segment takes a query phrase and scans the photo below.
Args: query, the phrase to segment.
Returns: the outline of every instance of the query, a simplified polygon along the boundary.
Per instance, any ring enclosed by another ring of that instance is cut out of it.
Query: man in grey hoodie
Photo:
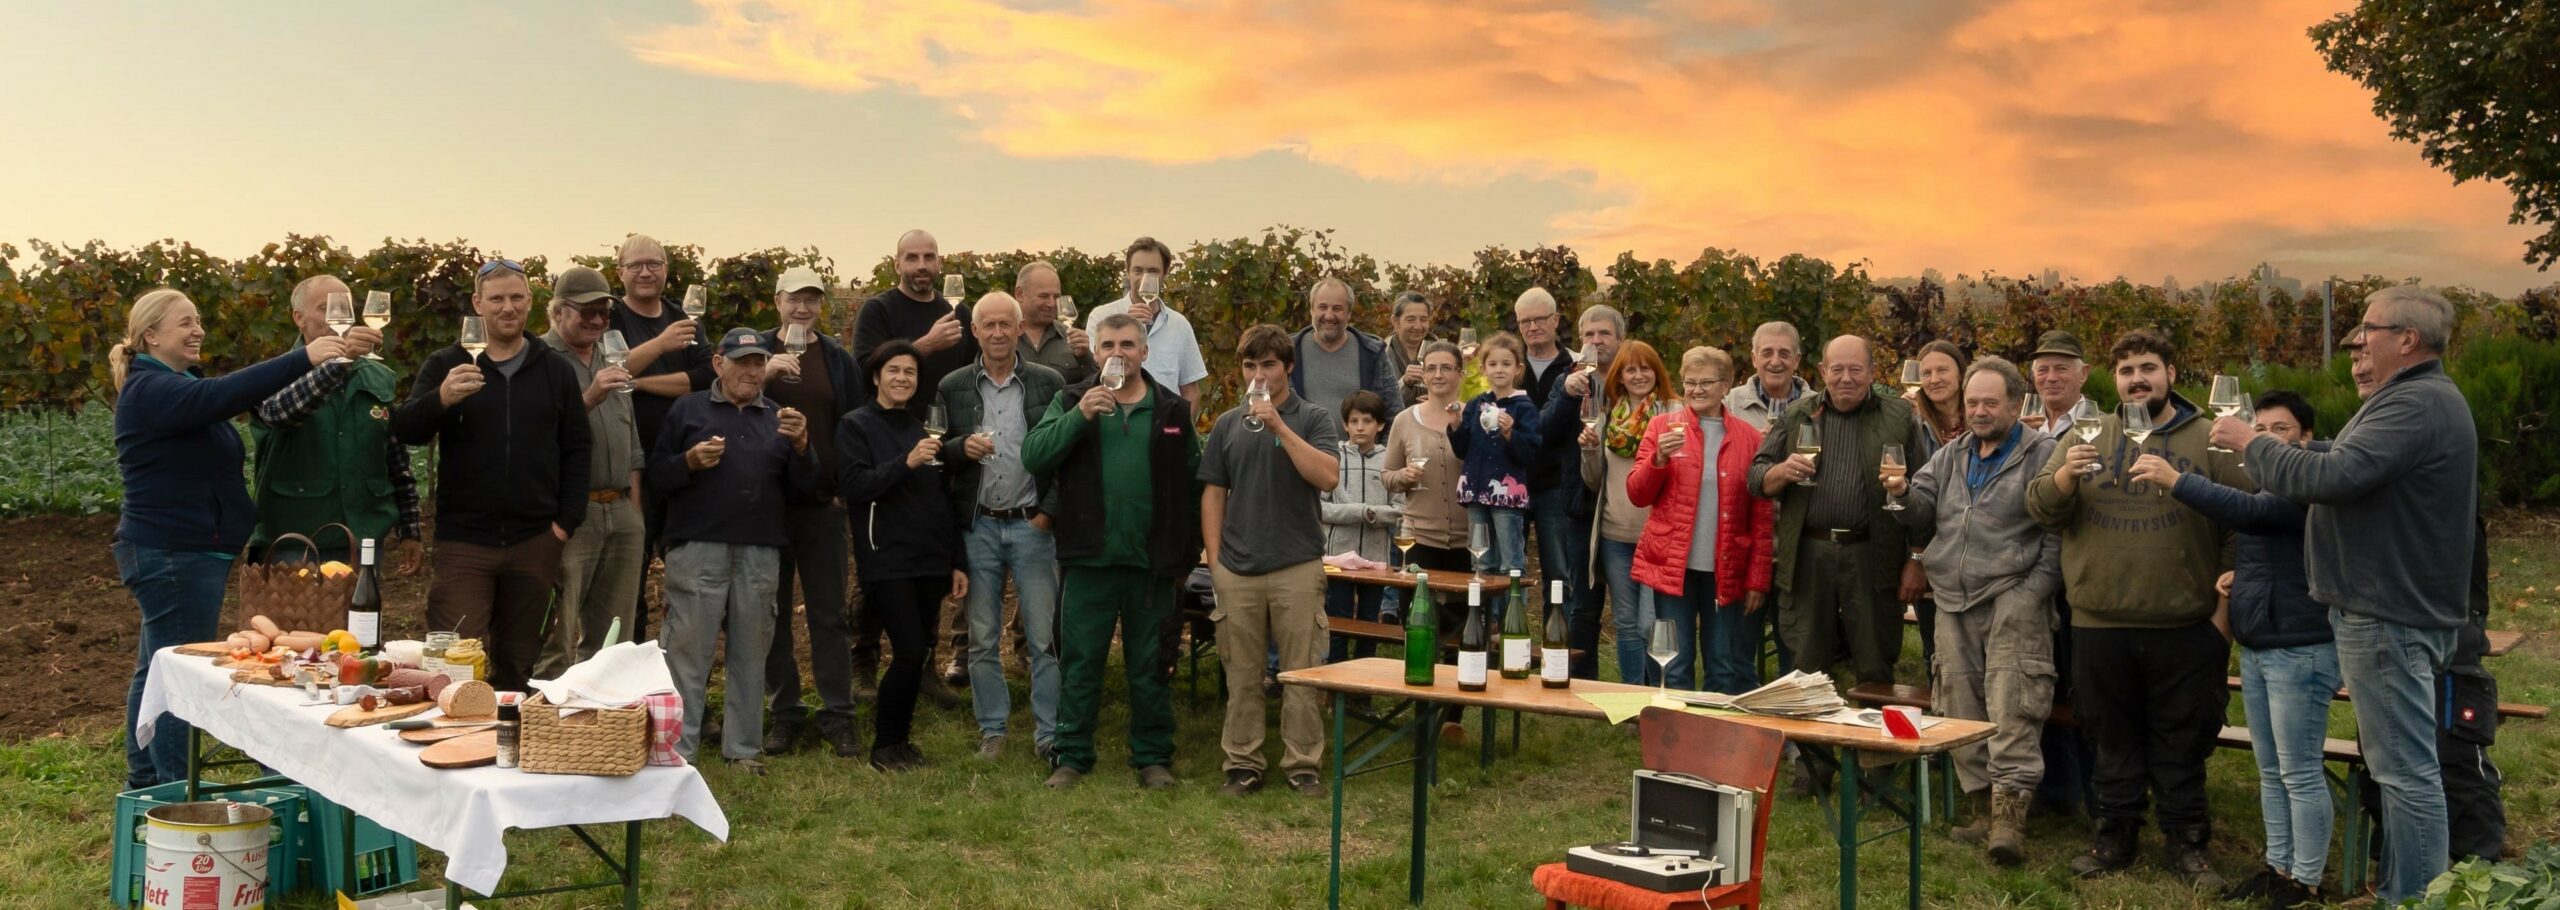
[[[1968,432],[1940,449],[1908,482],[1890,467],[1882,483],[1901,510],[1892,513],[1907,527],[1935,533],[1920,558],[1936,602],[1935,703],[1946,716],[1993,722],[1997,728],[1988,744],[1957,752],[1956,773],[1979,811],[1988,791],[1987,812],[1976,811],[1974,824],[1953,832],[1963,842],[1986,845],[1994,862],[2012,867],[2023,860],[2024,822],[2044,767],[2039,736],[2051,708],[2056,674],[2053,658],[2054,595],[2061,585],[2060,537],[2027,516],[2026,485],[2050,458],[2057,441],[2018,423],[2023,401],[2033,391],[2013,363],[1987,356],[1970,366],[1963,385],[1962,404]]]
[[[2445,297],[2413,286],[2398,286],[2370,294],[2361,324],[2366,359],[2383,382],[2324,452],[2293,448],[2233,417],[2217,421],[2211,438],[2224,448],[2244,448],[2247,467],[2264,490],[2310,505],[2304,541],[2311,596],[2330,607],[2342,677],[2352,692],[2363,754],[2383,795],[2385,856],[2377,893],[2385,906],[2419,894],[2448,867],[2446,804],[2437,757],[2436,677],[2445,670],[2468,612],[2469,577],[2478,500],[2478,440],[2470,409],[2441,363],[2455,314]]]

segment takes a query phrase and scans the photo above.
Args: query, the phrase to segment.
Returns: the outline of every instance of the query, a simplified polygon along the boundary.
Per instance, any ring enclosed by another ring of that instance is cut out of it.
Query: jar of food
[[[479,639],[464,638],[456,641],[446,650],[445,665],[446,675],[454,681],[485,680],[488,674],[488,659]]]
[[[459,639],[458,632],[447,632],[431,632],[427,634],[425,646],[420,654],[419,668],[431,674],[445,674],[450,649]]]

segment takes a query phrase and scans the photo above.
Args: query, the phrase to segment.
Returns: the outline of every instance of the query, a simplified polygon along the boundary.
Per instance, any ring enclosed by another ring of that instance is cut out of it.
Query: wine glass
[[[2083,444],[2093,444],[2103,431],[2103,418],[2094,413],[2093,409],[2084,409],[2073,419],[2072,430],[2079,438]],[[2094,476],[2104,470],[2100,464],[2092,463],[2082,470],[2084,474]]]
[[[629,345],[620,330],[608,330],[599,341],[599,351],[605,363],[611,367],[623,367],[629,356]],[[626,379],[616,391],[620,394],[627,395],[631,394],[633,387],[632,382]]]
[[[1484,572],[1486,555],[1491,549],[1491,525],[1489,521],[1470,523],[1469,550],[1473,557],[1472,566],[1475,570],[1475,574],[1480,578]]]
[[[928,436],[939,438],[945,435],[948,429],[947,411],[944,405],[937,402],[929,407],[924,424],[924,429]],[[927,465],[938,466],[942,465],[937,456],[928,460]]]
[[[1458,344],[1462,351],[1462,355],[1467,351],[1473,349],[1477,344],[1477,333],[1473,327],[1462,327],[1458,333]]]
[[[782,336],[785,352],[796,357],[805,354],[810,344],[809,327],[803,324],[794,323],[783,327]],[[798,371],[783,376],[784,383],[798,383],[802,380]]]
[[[1125,358],[1117,355],[1106,358],[1101,370],[1099,380],[1102,387],[1116,394],[1124,388],[1127,380],[1128,370]],[[1119,406],[1116,399],[1113,404],[1113,413],[1118,414]]]
[[[682,305],[682,310],[688,318],[696,323],[697,332],[693,343],[699,345],[708,344],[703,328],[699,324],[707,313],[707,288],[701,285],[695,285],[687,288]]]
[[[363,324],[378,331],[386,330],[391,320],[391,295],[385,291],[369,291],[362,312]],[[366,353],[365,359],[378,361],[382,360],[377,350]]]
[[[1409,570],[1418,570],[1410,558],[1410,550],[1417,542],[1411,518],[1400,518],[1396,532],[1394,542],[1402,558],[1401,562]]]
[[[1248,407],[1243,421],[1252,432],[1264,432],[1267,428],[1264,421],[1254,414],[1250,406],[1265,403],[1271,400],[1270,393],[1261,379],[1257,378],[1250,381],[1247,396]]]
[[[1902,361],[1900,368],[1900,384],[1906,393],[1918,393],[1922,385],[1921,367],[1920,362],[1917,358],[1909,358]]]
[[[2030,390],[2025,398],[2021,413],[2021,421],[2034,421],[2041,426],[2046,422],[2046,410],[2041,396]]]
[[[1662,433],[1662,438],[1657,440],[1657,448],[1666,440],[1677,440],[1684,443],[1683,447],[1672,455],[1673,460],[1685,459],[1689,453],[1685,446],[1688,424],[1675,421],[1666,425]],[[1678,406],[1658,401],[1653,407],[1654,417],[1672,413],[1671,409]]]
[[[1056,305],[1056,320],[1058,325],[1068,328],[1074,328],[1079,311],[1071,296],[1061,295],[1058,299]]]
[[[324,314],[327,323],[341,338],[357,323],[350,293],[343,292],[333,292],[327,295]],[[330,363],[343,364],[352,363],[353,359],[342,356],[330,358]]]
[[[1149,273],[1142,278],[1138,290],[1138,297],[1148,307],[1151,316],[1161,312],[1162,288],[1162,274]]]
[[[1897,443],[1889,443],[1882,446],[1881,463],[1882,471],[1887,476],[1902,477],[1907,474],[1904,445]],[[1906,508],[1898,502],[1889,500],[1884,509],[1890,511],[1901,511]]]
[[[1672,619],[1656,618],[1653,623],[1651,638],[1647,653],[1658,665],[1658,699],[1667,699],[1668,665],[1678,656],[1677,625]]]
[[[2131,442],[2134,450],[2128,457],[2139,458],[2140,449],[2154,430],[2148,404],[2128,402],[2119,405],[2119,417],[2123,435]],[[2130,462],[2125,466],[2130,470]],[[2161,495],[2165,495],[2165,490],[2161,490]]]
[[[487,346],[487,338],[482,318],[475,315],[463,316],[457,343],[470,357],[477,359]]]
[[[1818,427],[1809,419],[1797,428],[1793,448],[1794,454],[1804,455],[1808,461],[1816,461],[1821,451]],[[1813,477],[1809,476],[1796,484],[1800,486],[1811,487],[1816,485]]]
[[[956,309],[965,297],[965,277],[957,274],[944,275],[942,295],[946,303]]]
[[[2207,405],[2220,417],[2226,418],[2236,416],[2246,404],[2238,377],[2218,374],[2213,377]],[[2233,451],[2216,445],[2209,445],[2209,450],[2219,452]]]

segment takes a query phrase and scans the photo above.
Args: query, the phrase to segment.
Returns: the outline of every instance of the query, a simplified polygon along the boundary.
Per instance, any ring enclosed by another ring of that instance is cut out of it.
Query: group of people
[[[2014,865],[2039,789],[2096,816],[2096,842],[2072,867],[2086,876],[2126,869],[2152,803],[2178,873],[2210,881],[2203,771],[2225,716],[2228,643],[2237,640],[2267,828],[2267,868],[2231,893],[2283,906],[2318,895],[2331,820],[2319,770],[2329,701],[2346,684],[2382,800],[2385,897],[2417,893],[2449,856],[2437,679],[2478,661],[2456,632],[2477,628],[2476,434],[2440,359],[2453,319],[2444,298],[2409,288],[2376,293],[2351,343],[2365,405],[2336,440],[2312,441],[2312,407],[2290,391],[2261,394],[2249,415],[2212,418],[2173,390],[2181,365],[2168,338],[2145,328],[2117,337],[2103,360],[2125,409],[2106,414],[2080,392],[2093,363],[2070,332],[2046,332],[2025,367],[1935,341],[1915,354],[1917,383],[1900,397],[1877,381],[1878,350],[1855,335],[1829,339],[1809,372],[1795,326],[1760,325],[1745,358],[1701,345],[1668,360],[1604,303],[1582,307],[1568,348],[1557,300],[1541,288],[1518,297],[1510,330],[1465,347],[1432,337],[1431,301],[1408,292],[1390,302],[1385,336],[1360,331],[1352,286],[1327,277],[1308,294],[1306,328],[1249,327],[1233,353],[1247,396],[1201,431],[1193,416],[1209,371],[1191,323],[1155,291],[1174,256],[1148,237],[1123,252],[1129,296],[1062,321],[1057,269],[1029,262],[1006,291],[947,301],[937,240],[913,230],[895,243],[896,284],[862,304],[848,345],[821,328],[829,288],[815,270],[792,268],[774,286],[777,326],[710,334],[667,302],[665,247],[636,234],[616,250],[620,292],[597,270],[573,267],[555,278],[545,336],[528,337],[533,287],[523,266],[501,258],[477,269],[472,302],[485,338],[428,353],[401,399],[373,328],[334,329],[319,302],[348,288],[329,275],[304,280],[289,301],[303,346],[217,379],[195,370],[205,332],[191,301],[165,288],[137,299],[113,362],[126,504],[114,551],[144,619],[136,704],[153,651],[213,637],[231,560],[284,533],[340,523],[398,553],[400,573],[430,572],[427,625],[488,641],[493,685],[513,690],[593,654],[613,627],[645,640],[644,577],[662,559],[663,645],[685,703],[682,754],[706,742],[748,774],[813,731],[839,754],[890,772],[927,763],[909,735],[919,698],[961,702],[931,669],[946,637],[988,760],[1002,756],[1012,727],[1004,589],[1014,588],[1013,645],[1027,672],[1033,748],[1060,789],[1090,775],[1109,647],[1119,639],[1130,716],[1126,758],[1141,788],[1174,787],[1170,670],[1179,588],[1205,564],[1226,680],[1221,791],[1240,797],[1264,788],[1268,674],[1350,656],[1326,634],[1327,617],[1394,618],[1396,598],[1326,578],[1329,554],[1450,573],[1524,571],[1534,537],[1540,576],[1565,583],[1575,676],[1595,678],[1605,611],[1622,681],[1736,692],[1759,685],[1762,642],[1774,627],[1781,666],[1894,682],[1906,605],[1916,608],[1937,712],[1996,725],[1956,766],[1980,819],[1956,834]],[[1297,793],[1322,793],[1320,695],[1295,686],[1280,696],[1280,776]],[[127,754],[131,787],[184,775],[184,735]],[[408,447],[437,446],[435,546],[425,549]],[[259,484],[249,496],[233,416],[252,418]],[[1824,788],[1837,759],[1801,751],[1799,787]],[[793,616],[807,636],[815,712],[804,701]],[[704,716],[714,660],[726,664],[723,716]],[[1678,656],[1648,667],[1657,620],[1669,623]],[[854,721],[861,698],[876,701],[867,747]],[[2048,723],[2067,703],[2077,727]]]

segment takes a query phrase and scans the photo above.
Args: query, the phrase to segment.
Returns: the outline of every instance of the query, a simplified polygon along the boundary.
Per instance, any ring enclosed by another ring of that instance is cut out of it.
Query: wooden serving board
[[[430,701],[406,705],[386,706],[368,711],[359,706],[348,706],[332,714],[326,721],[328,726],[339,728],[354,728],[408,718],[431,710],[435,707]]]
[[[490,729],[436,743],[423,749],[419,755],[421,763],[431,768],[448,769],[468,768],[494,764],[497,750],[497,730]]]
[[[259,664],[234,670],[231,678],[233,683],[242,684],[262,685],[286,688],[296,688],[299,684],[289,679],[276,679],[269,671],[272,665]]]
[[[172,649],[177,653],[182,655],[214,658],[218,660],[227,659],[233,648],[226,642],[211,642],[205,643],[183,645]]]
[[[464,724],[453,726],[440,726],[400,731],[399,736],[404,742],[423,745],[434,744],[461,737],[483,732],[494,733],[494,721],[489,721],[484,725]]]

